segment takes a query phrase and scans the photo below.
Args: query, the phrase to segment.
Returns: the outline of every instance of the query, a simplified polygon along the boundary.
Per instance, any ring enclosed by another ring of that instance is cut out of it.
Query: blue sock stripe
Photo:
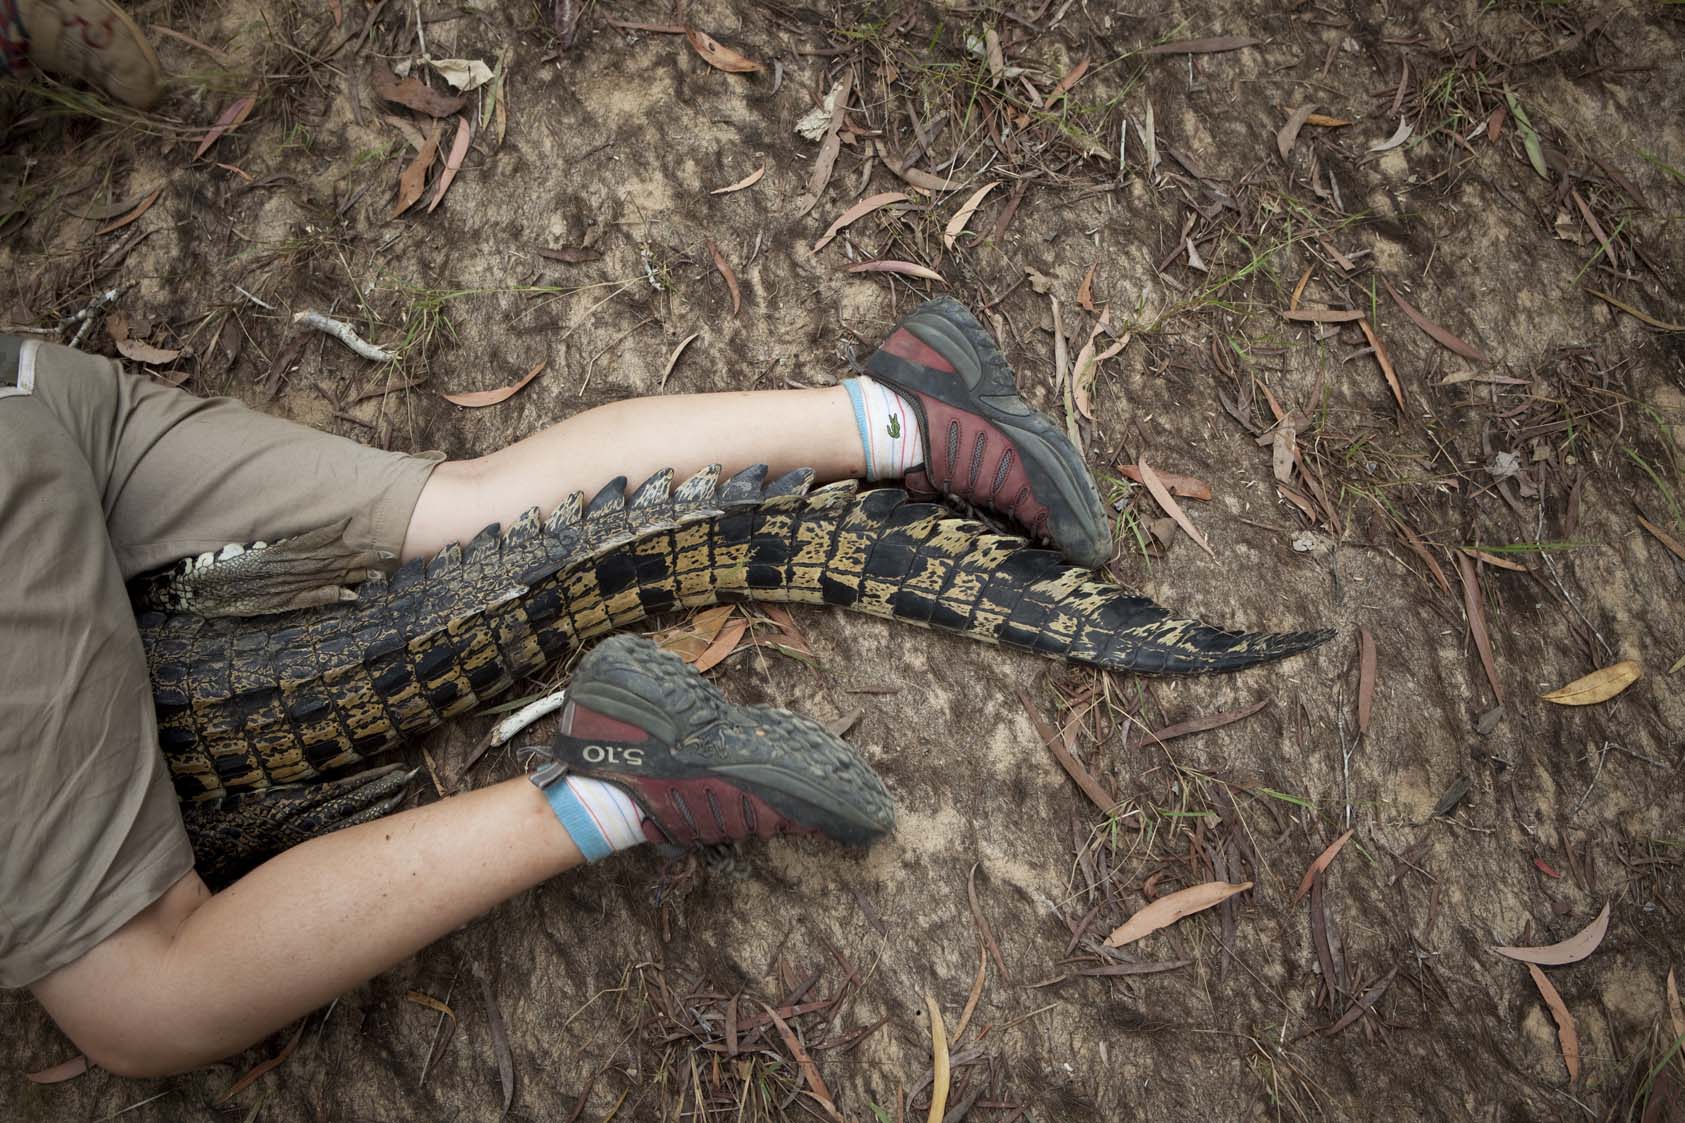
[[[577,846],[588,863],[606,859],[614,852],[608,840],[571,788],[565,777],[544,789],[547,801],[564,828]]]
[[[858,378],[843,379],[842,384],[850,397],[866,464],[866,470],[868,478],[872,477],[874,466],[871,462],[872,446],[870,439],[865,403],[862,389]]]

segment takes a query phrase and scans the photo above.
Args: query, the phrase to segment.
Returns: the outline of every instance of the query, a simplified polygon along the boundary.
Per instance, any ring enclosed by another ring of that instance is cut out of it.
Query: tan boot
[[[119,101],[138,108],[149,108],[157,101],[162,89],[162,70],[155,52],[130,16],[110,0],[14,0],[25,33],[27,58],[39,69],[60,78],[82,80]]]

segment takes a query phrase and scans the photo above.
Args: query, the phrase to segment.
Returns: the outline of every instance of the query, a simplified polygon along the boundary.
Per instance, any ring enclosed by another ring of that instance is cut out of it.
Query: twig
[[[305,311],[294,314],[294,322],[325,333],[338,339],[352,350],[361,356],[376,362],[388,362],[396,358],[393,354],[362,339],[349,324],[314,311]]]
[[[267,310],[272,311],[276,310],[274,306],[256,296],[239,285],[234,285],[235,289],[253,303]]]
[[[566,690],[561,690],[548,695],[520,709],[494,726],[488,739],[488,747],[498,747],[504,745],[517,734],[541,718],[562,708],[566,702]]]
[[[82,324],[68,344],[72,347],[78,347],[92,327],[95,319],[101,311],[114,302],[130,287],[131,282],[110,289],[96,296],[86,307],[64,319],[60,325],[59,331],[68,330],[72,324]]]

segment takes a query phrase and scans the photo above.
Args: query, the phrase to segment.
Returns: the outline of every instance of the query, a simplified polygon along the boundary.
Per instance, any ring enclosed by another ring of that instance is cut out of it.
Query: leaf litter
[[[950,251],[954,249],[958,237],[964,230],[971,217],[989,194],[1001,183],[997,180],[989,183],[979,189],[964,202],[947,224],[943,236],[943,245]]]
[[[1138,462],[1137,467],[1143,484],[1169,517],[1210,556],[1215,557],[1214,551],[1205,537],[1192,523],[1182,508],[1171,495],[1169,490],[1162,482],[1143,457]]]
[[[692,27],[686,29],[687,40],[699,56],[711,66],[724,72],[735,74],[743,74],[759,72],[765,69],[762,64],[723,44],[699,29]]]
[[[453,404],[467,408],[482,408],[498,404],[512,397],[537,377],[545,368],[547,360],[540,360],[523,375],[517,382],[501,387],[489,390],[452,393],[441,393],[441,397]]]
[[[457,132],[443,170],[437,182],[433,196],[427,207],[427,213],[431,213],[437,208],[461,167],[471,140],[472,129],[467,119],[460,116],[457,120]]]
[[[1559,966],[1581,961],[1596,950],[1606,936],[1611,912],[1611,905],[1607,902],[1597,917],[1581,931],[1561,942],[1546,946],[1492,946],[1491,950],[1499,954],[1525,963],[1552,966]]]
[[[1135,913],[1105,939],[1104,946],[1115,948],[1129,944],[1195,913],[1209,909],[1253,887],[1251,881],[1235,884],[1219,881],[1211,881],[1172,892],[1154,900]]]
[[[713,195],[720,195],[732,193],[746,189],[758,183],[764,175],[767,166],[763,164],[741,180],[727,186],[711,190],[709,193]]]
[[[1560,688],[1541,695],[1542,700],[1566,706],[1580,706],[1600,703],[1618,695],[1642,676],[1642,666],[1635,660],[1624,660],[1592,672]]]
[[[732,315],[737,315],[741,307],[741,294],[737,278],[715,242],[711,239],[706,239],[706,246],[718,271],[726,283],[732,302]]]
[[[1527,966],[1534,982],[1557,1024],[1562,1056],[1570,1078],[1570,1086],[1577,1084],[1581,1071],[1579,1042],[1575,1020],[1555,987],[1536,964],[1529,962]]]
[[[896,203],[910,201],[910,196],[902,192],[883,192],[864,198],[843,212],[814,244],[813,250],[816,254],[832,241],[839,232],[854,222],[879,209]]]

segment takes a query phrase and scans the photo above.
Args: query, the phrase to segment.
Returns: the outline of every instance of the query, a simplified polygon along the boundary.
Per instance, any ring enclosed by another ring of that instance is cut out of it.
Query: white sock
[[[614,853],[649,841],[641,828],[642,813],[629,795],[619,785],[571,774],[564,779],[565,789],[572,799],[566,815],[558,804],[566,802],[559,791],[552,789],[550,802],[587,861],[595,861]]]
[[[853,403],[858,432],[865,456],[866,476],[867,480],[898,479],[925,461],[923,437],[915,411],[907,401],[892,389],[868,377],[859,377],[842,381]]]

